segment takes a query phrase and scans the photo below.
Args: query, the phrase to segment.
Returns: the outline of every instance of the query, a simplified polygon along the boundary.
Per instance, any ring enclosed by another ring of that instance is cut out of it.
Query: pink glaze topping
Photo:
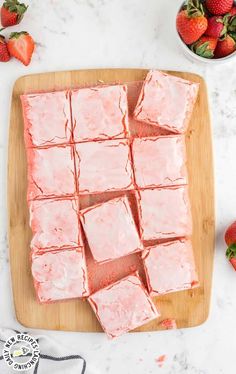
[[[151,296],[189,289],[198,285],[198,278],[196,272],[194,259],[191,241],[184,239],[182,240],[178,240],[161,244],[148,248],[144,257],[145,272],[146,272],[148,286]]]
[[[96,193],[108,191],[125,190],[133,189],[133,175],[130,158],[130,148],[127,141],[123,139],[121,140],[109,140],[97,142],[93,142],[81,143],[76,145],[76,158],[77,170],[79,170],[78,180],[79,186],[79,191],[81,194]]]
[[[46,302],[67,299],[71,298],[88,296],[89,292],[87,272],[84,254],[82,247],[75,250],[69,250],[71,249],[60,251],[48,252],[41,254],[32,254],[32,273],[38,298],[40,302]]]
[[[199,84],[194,83],[156,70],[152,70],[148,72],[145,80],[134,112],[135,119],[155,125],[176,133],[183,133],[186,131],[193,108],[198,94]]]
[[[60,146],[62,147],[35,148],[28,149],[28,199],[32,199],[42,197],[51,197],[71,195],[75,194],[76,190],[75,181],[75,172],[72,148],[69,146]]]
[[[78,205],[77,201],[68,199],[67,200],[55,199],[51,200],[34,200],[29,203],[30,213],[30,225],[33,233],[33,237],[31,243],[31,248],[44,249],[54,249],[66,247],[77,247],[81,245],[81,231],[78,216]]]
[[[184,137],[180,135],[174,136],[167,136],[143,138],[135,138],[132,144],[132,152],[134,163],[134,169],[135,181],[139,188],[177,185],[186,184],[187,182],[187,172],[185,162],[186,162],[185,141]]]
[[[142,240],[149,240],[182,237],[191,235],[192,231],[192,220],[188,195],[188,190],[187,186],[179,186],[181,187],[176,187],[157,189],[148,189],[139,191],[137,194],[139,204],[140,218],[140,223],[142,231]]]
[[[100,322],[104,330],[110,338],[115,338],[148,322],[159,317],[160,315],[137,275],[131,275],[105,288],[98,291],[90,296],[88,299]]]
[[[90,140],[123,138],[127,135],[128,129],[128,117],[127,94],[127,87],[124,85],[112,85],[114,86],[109,86],[85,88],[72,91],[72,95],[71,99],[72,105],[72,116],[74,131],[74,141],[86,141]]]
[[[81,214],[81,221],[94,259],[98,262],[103,262],[108,261],[122,257],[135,252],[141,251],[143,247],[134,221],[129,202],[127,197],[121,197],[110,200],[109,201],[86,209],[80,212]]]
[[[57,144],[68,143],[71,138],[71,124],[70,103],[68,91],[59,91],[57,92],[45,93],[22,95],[21,98],[23,112],[25,125],[25,141],[27,147],[36,146],[41,146]]]

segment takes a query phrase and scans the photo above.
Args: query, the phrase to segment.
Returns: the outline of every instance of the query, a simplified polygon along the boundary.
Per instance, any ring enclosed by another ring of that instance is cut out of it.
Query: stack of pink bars
[[[185,146],[185,134],[198,92],[198,84],[193,83],[158,71],[150,71],[144,82],[133,113],[128,113],[127,85],[98,86],[57,92],[30,94],[21,96],[23,110],[28,164],[28,200],[33,237],[31,243],[32,272],[38,299],[41,303],[76,298],[87,298],[108,337],[116,337],[161,316],[150,297],[195,287],[198,283],[191,244],[192,222],[188,193]],[[146,286],[137,271],[91,294],[90,290],[84,239],[88,244],[94,261],[99,265],[138,252],[142,259],[146,277]],[[134,137],[130,131],[129,118],[144,126],[146,124],[166,130],[167,135],[151,137]],[[80,209],[80,199],[86,195],[102,194],[119,191],[120,195],[84,209]],[[138,225],[134,217],[133,209],[127,196],[129,190],[134,192],[138,214]]]

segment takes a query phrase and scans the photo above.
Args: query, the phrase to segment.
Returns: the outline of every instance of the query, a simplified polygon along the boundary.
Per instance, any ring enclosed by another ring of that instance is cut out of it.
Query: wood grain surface
[[[89,332],[102,330],[87,301],[74,300],[44,305],[38,304],[35,296],[29,262],[29,245],[31,237],[28,209],[26,200],[27,178],[26,156],[23,137],[23,123],[20,99],[20,94],[48,90],[55,90],[99,83],[101,81],[107,83],[140,81],[145,78],[147,70],[141,69],[100,69],[96,70],[86,70],[48,73],[25,76],[17,80],[13,88],[9,136],[8,177],[8,231],[12,282],[16,317],[23,326],[34,328]],[[160,321],[166,318],[176,318],[177,328],[196,326],[204,322],[208,317],[211,289],[213,264],[215,229],[213,161],[212,154],[212,140],[206,84],[200,76],[191,73],[175,72],[168,72],[174,75],[200,83],[200,91],[194,111],[186,137],[190,191],[190,195],[193,217],[193,245],[197,268],[200,280],[200,287],[192,290],[168,294],[154,299],[162,314],[161,318],[138,329],[135,331],[148,331],[161,330]]]

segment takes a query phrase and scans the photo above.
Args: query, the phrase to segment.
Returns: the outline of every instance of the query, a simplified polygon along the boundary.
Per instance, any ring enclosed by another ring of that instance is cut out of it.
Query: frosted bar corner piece
[[[152,125],[160,127],[175,133],[185,133],[187,129],[198,93],[199,84],[156,70],[150,70],[147,75],[142,88],[134,113],[134,117],[136,120],[145,122]]]

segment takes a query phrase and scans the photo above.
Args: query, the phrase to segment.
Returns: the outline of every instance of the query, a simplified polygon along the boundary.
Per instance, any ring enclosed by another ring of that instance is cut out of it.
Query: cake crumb
[[[166,359],[166,355],[161,355],[155,359],[156,362],[160,368],[162,367]]]
[[[170,319],[166,319],[160,322],[160,325],[168,330],[174,329],[178,329],[177,328],[176,320],[174,319],[168,318]]]

